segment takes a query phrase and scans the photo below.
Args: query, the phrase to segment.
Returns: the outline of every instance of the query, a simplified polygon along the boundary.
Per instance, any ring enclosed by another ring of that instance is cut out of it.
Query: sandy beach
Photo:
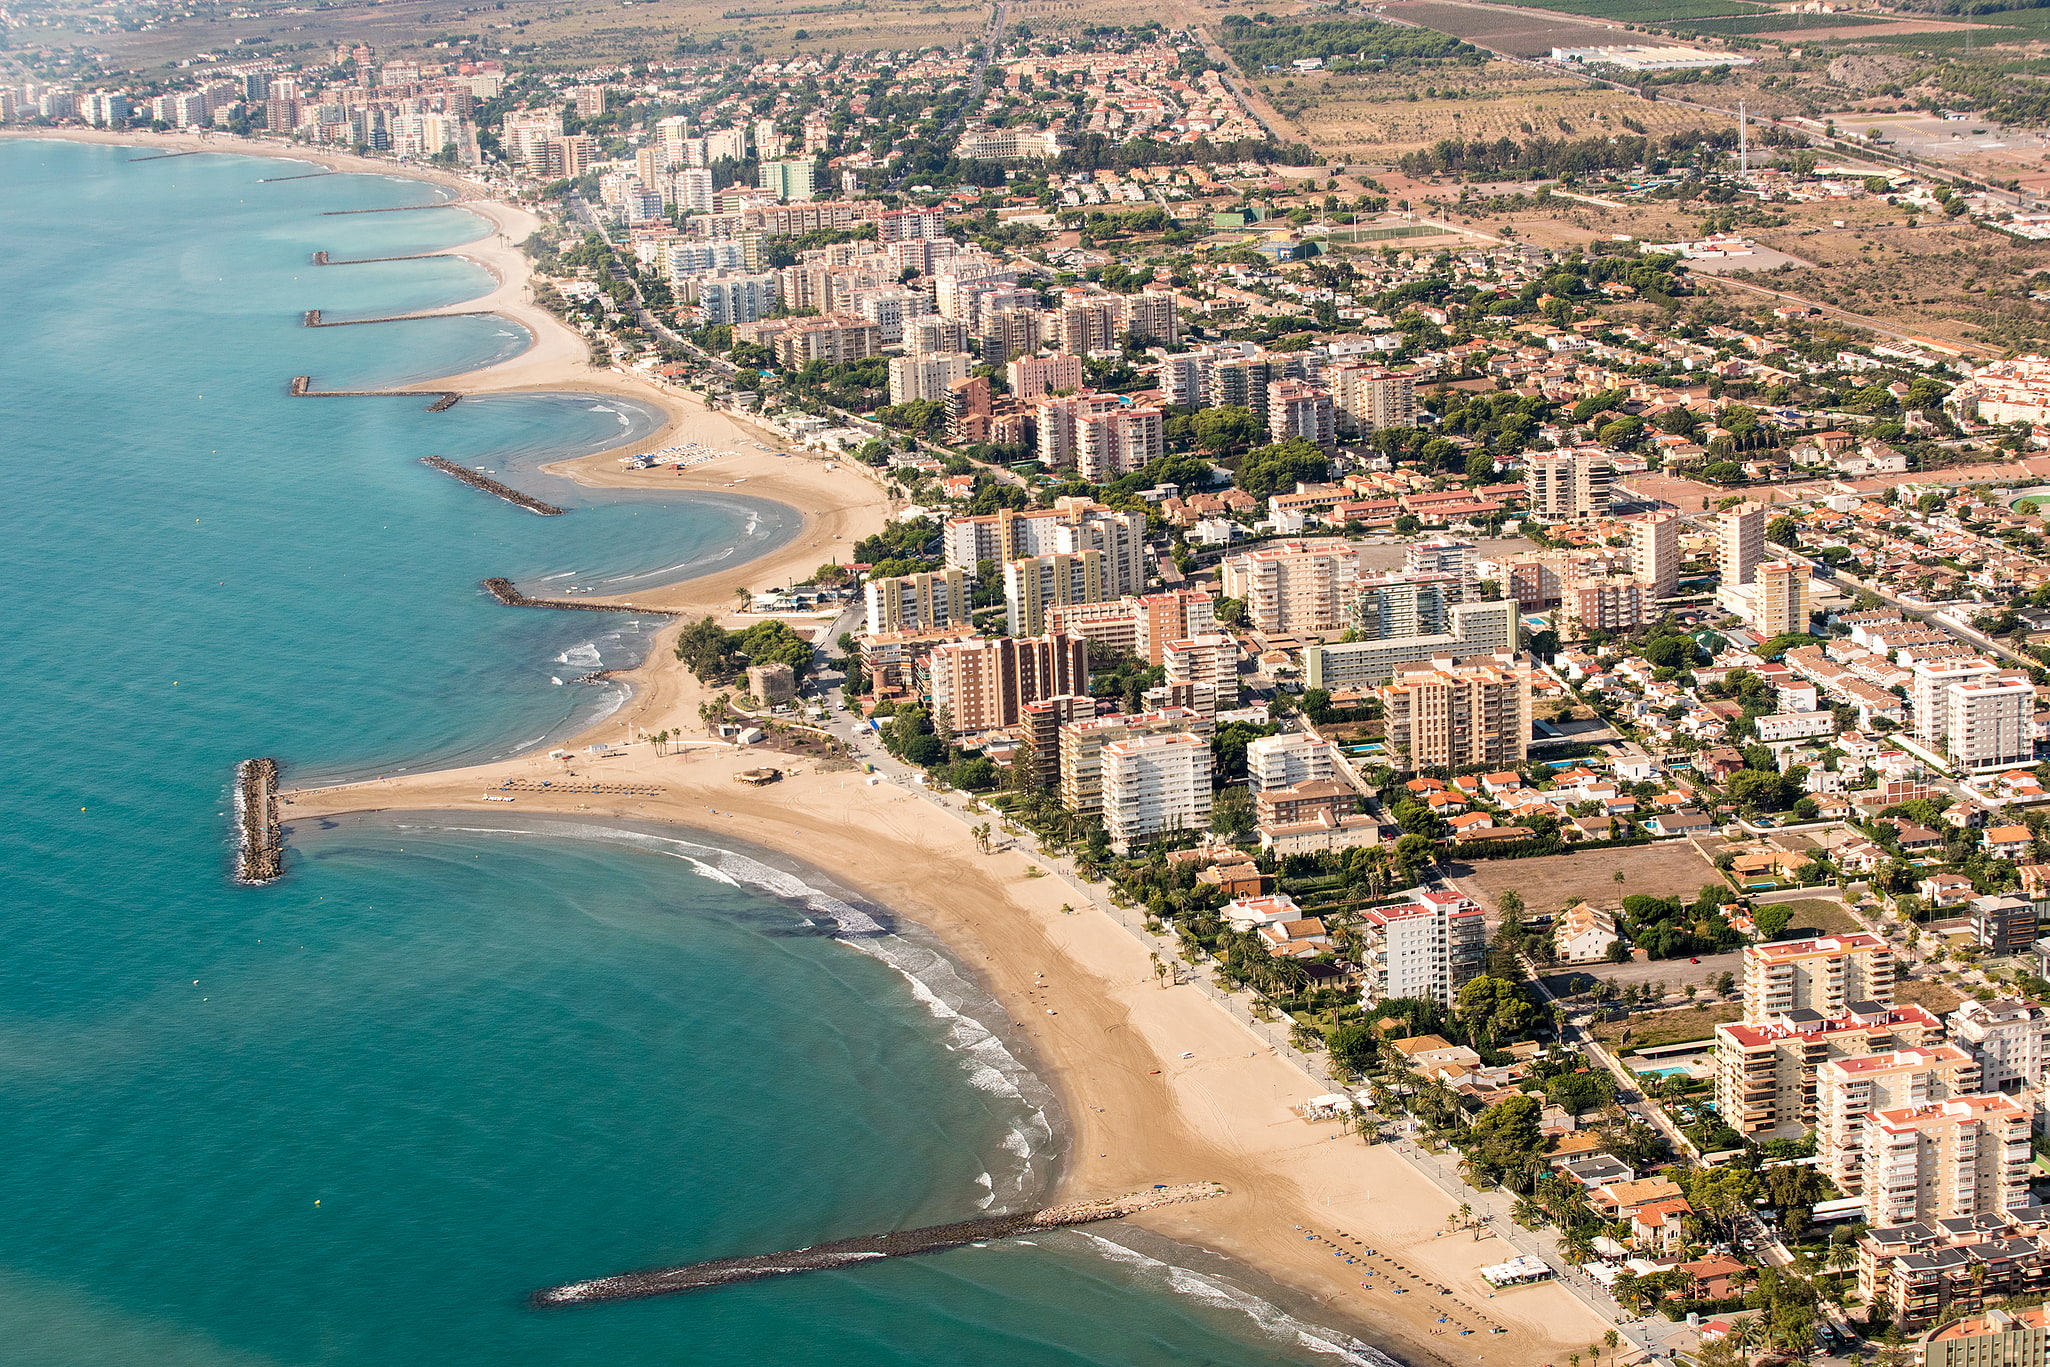
[[[1315,1303],[1319,1316],[1413,1362],[1535,1364],[1556,1362],[1598,1340],[1606,1326],[1565,1288],[1549,1283],[1492,1294],[1475,1269],[1516,1255],[1502,1239],[1446,1233],[1455,1204],[1388,1146],[1369,1146],[1334,1123],[1306,1123],[1291,1108],[1322,1090],[1193,986],[1161,988],[1141,941],[1057,877],[1031,877],[1024,852],[979,853],[965,819],[889,782],[873,786],[858,771],[818,772],[802,761],[781,784],[754,790],[732,780],[737,770],[789,761],[718,745],[659,755],[643,742],[608,760],[555,761],[526,757],[468,769],[288,793],[286,826],[329,814],[392,810],[551,813],[666,821],[715,841],[725,834],[792,854],[940,934],[1005,1007],[1036,1067],[1059,1092],[1074,1129],[1061,1183],[1064,1198],[1116,1193],[1154,1182],[1216,1180],[1231,1189],[1227,1198],[1144,1214],[1138,1224],[1243,1261]],[[1343,1231],[1393,1259],[1347,1264],[1309,1233],[1334,1239]],[[484,802],[506,780],[546,778],[562,792],[516,791],[514,805]],[[591,782],[661,789],[660,797],[566,791]]]
[[[364,811],[505,811],[654,820],[789,852],[941,935],[1002,1003],[1032,1063],[1059,1092],[1074,1129],[1062,1176],[1063,1197],[1115,1194],[1152,1182],[1220,1181],[1230,1196],[1142,1215],[1145,1226],[1244,1261],[1316,1304],[1318,1315],[1410,1361],[1515,1366],[1558,1362],[1598,1340],[1606,1326],[1564,1287],[1549,1283],[1492,1294],[1474,1270],[1515,1254],[1503,1239],[1446,1233],[1455,1204],[1394,1150],[1298,1117],[1291,1108],[1322,1089],[1193,986],[1161,988],[1143,943],[1059,878],[1033,876],[1033,859],[1020,851],[981,854],[964,819],[896,786],[799,762],[784,782],[758,791],[733,782],[734,772],[776,759],[708,744],[660,755],[642,741],[605,760],[556,761],[530,755],[481,766],[286,794],[285,824]],[[448,250],[492,271],[494,291],[448,311],[495,310],[527,327],[536,344],[504,364],[415,387],[475,393],[564,389],[625,395],[660,406],[670,421],[643,449],[694,439],[735,453],[686,471],[623,469],[621,448],[546,468],[590,487],[728,491],[787,503],[805,516],[801,531],[774,552],[714,575],[632,595],[633,604],[731,617],[737,587],[765,588],[798,581],[885,523],[890,503],[871,473],[854,464],[778,454],[776,436],[644,376],[591,367],[583,338],[531,303],[521,242],[538,220],[517,206],[473,198],[463,206],[491,220],[494,234]],[[706,692],[672,657],[675,625],[658,636],[647,663],[623,676],[635,686],[630,702],[573,745],[663,730],[702,736],[695,708]],[[239,138],[63,134],[163,151],[195,149],[309,161],[342,170],[433,181],[474,196],[477,186],[442,172]],[[545,778],[560,786],[551,792],[517,791],[514,806],[483,801],[509,780]],[[1342,1231],[1387,1256],[1347,1264],[1332,1249]],[[592,783],[660,789],[660,796],[569,791]]]
[[[885,526],[893,503],[868,467],[811,453],[771,454],[792,449],[785,435],[739,415],[712,408],[696,395],[651,376],[592,365],[586,339],[533,301],[531,262],[519,246],[543,224],[541,218],[523,206],[488,197],[476,182],[432,166],[394,163],[330,150],[222,134],[146,134],[34,129],[0,131],[0,136],[67,140],[133,147],[142,153],[209,152],[304,162],[342,172],[422,181],[454,191],[461,208],[488,221],[491,234],[426,254],[470,259],[492,275],[494,287],[482,296],[406,316],[412,318],[490,311],[519,324],[533,340],[525,351],[485,368],[399,387],[392,392],[484,394],[569,391],[628,397],[656,407],[667,421],[643,439],[580,458],[543,465],[544,470],[590,488],[733,492],[781,503],[803,516],[798,533],[760,556],[687,582],[632,594],[632,605],[734,619],[735,587],[763,589],[804,581],[823,562],[849,562],[854,543]],[[633,471],[620,464],[624,457],[693,440],[732,453],[680,472],[667,468]],[[643,689],[658,686],[653,671],[637,670],[632,679]],[[651,658],[665,657],[676,627],[657,640]]]

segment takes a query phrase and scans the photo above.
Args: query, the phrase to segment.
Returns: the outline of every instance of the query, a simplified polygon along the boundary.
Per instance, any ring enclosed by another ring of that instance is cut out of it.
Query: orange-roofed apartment
[[[1865,1120],[1862,1156],[1865,1218],[1872,1227],[1882,1227],[1989,1213],[2027,1204],[2033,1106],[2023,1100],[1993,1093],[1875,1111]]]

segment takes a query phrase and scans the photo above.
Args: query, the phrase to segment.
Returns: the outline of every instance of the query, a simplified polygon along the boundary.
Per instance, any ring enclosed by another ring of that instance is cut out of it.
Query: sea
[[[320,390],[365,390],[467,371],[528,346],[524,330],[494,315],[307,329],[308,308],[334,322],[461,303],[491,288],[483,269],[455,258],[313,266],[435,250],[491,231],[463,209],[348,213],[435,202],[444,193],[418,182],[217,153],[154,159],[150,148],[0,140],[0,565],[8,675],[0,811],[0,1364],[189,1367],[476,1365],[1240,1364],[1388,1360],[1283,1311],[1250,1271],[1212,1267],[1105,1227],[659,1300],[538,1313],[524,1299],[547,1284],[950,1220],[1045,1197],[1063,1129],[1056,1099],[988,1027],[996,1007],[925,933],[781,856],[684,830],[453,813],[293,824],[286,877],[262,888],[231,881],[231,769],[239,758],[276,755],[291,782],[366,778],[505,755],[605,721],[623,694],[579,677],[639,660],[653,623],[619,615],[506,610],[478,588],[496,574],[529,589],[627,591],[756,554],[795,533],[789,509],[737,495],[594,494],[537,467],[646,435],[660,419],[643,404],[567,393],[469,399],[435,414],[421,397],[291,397],[294,375]],[[430,454],[481,470],[570,511],[540,518],[420,464]]]

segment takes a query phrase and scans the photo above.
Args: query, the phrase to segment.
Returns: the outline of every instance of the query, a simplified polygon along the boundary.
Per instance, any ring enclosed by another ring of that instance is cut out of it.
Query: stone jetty
[[[321,310],[311,309],[304,312],[303,325],[310,328],[336,327],[454,317],[492,316],[496,310],[441,311],[338,320],[325,320]],[[363,264],[349,262],[331,264]],[[412,258],[389,258],[394,260]]]
[[[675,610],[636,606],[629,604],[568,599],[540,599],[528,597],[519,591],[510,580],[502,577],[493,577],[482,581],[482,585],[499,603],[509,606],[595,612],[627,612],[645,616],[662,616],[671,617],[685,615]]]
[[[1120,1198],[1068,1203],[1037,1210],[988,1216],[922,1229],[840,1240],[785,1252],[714,1260],[678,1267],[647,1270],[544,1289],[531,1295],[529,1304],[538,1309],[660,1296],[815,1270],[848,1267],[881,1258],[918,1255],[1045,1230],[1120,1218],[1158,1207],[1206,1199],[1223,1194],[1224,1188],[1210,1182],[1156,1187]]]
[[[259,885],[276,879],[282,875],[283,830],[276,813],[280,768],[276,759],[264,757],[245,760],[236,766],[235,793],[238,845],[236,868],[236,881]]]
[[[463,397],[460,391],[405,390],[397,389],[361,391],[322,391],[311,388],[311,377],[301,375],[292,378],[289,391],[292,397],[422,397],[434,395],[434,401],[428,405],[426,411],[439,412],[453,407]]]
[[[130,163],[144,162],[202,154],[204,149],[192,149],[127,158]]]
[[[258,183],[275,183],[312,178],[320,178],[338,173],[331,170],[318,171],[285,176],[261,178]]]
[[[335,216],[416,211],[459,206],[470,201],[468,196],[460,199],[415,205],[331,211],[324,211],[321,216]]]
[[[318,266],[340,266],[437,259],[447,256],[446,252],[433,252],[335,260],[328,251],[317,251],[312,254],[312,264]],[[435,314],[425,316],[452,316]]]
[[[463,482],[490,493],[507,502],[543,516],[560,516],[565,510],[543,502],[484,475],[437,456],[421,457],[421,463],[446,473]]]

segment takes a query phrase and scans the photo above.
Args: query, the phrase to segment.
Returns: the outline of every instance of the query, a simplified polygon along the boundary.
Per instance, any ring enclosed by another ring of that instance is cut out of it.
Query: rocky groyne
[[[484,475],[437,456],[421,457],[421,463],[448,474],[465,483],[485,491],[507,502],[543,516],[560,516],[565,510],[545,503]]]
[[[509,606],[595,612],[628,612],[646,616],[661,616],[670,617],[684,615],[674,610],[606,602],[532,598],[519,591],[510,580],[502,577],[493,577],[482,581],[482,586],[500,603]]]
[[[460,391],[390,390],[356,391],[322,391],[311,388],[311,377],[302,375],[292,378],[289,390],[292,397],[419,397],[434,396],[434,401],[427,406],[428,412],[441,412],[453,407],[462,397]]]
[[[277,814],[280,767],[274,758],[262,757],[240,761],[235,770],[235,802],[237,825],[236,879],[242,883],[259,884],[275,880],[282,875],[283,830]]]
[[[1120,1218],[1155,1208],[1223,1195],[1223,1188],[1209,1182],[1157,1187],[1121,1198],[1071,1203],[1031,1211],[987,1216],[933,1227],[834,1241],[791,1251],[713,1260],[677,1267],[647,1270],[544,1289],[533,1294],[529,1303],[538,1309],[660,1296],[809,1271],[842,1268],[882,1258],[919,1255],[1049,1229]]]

